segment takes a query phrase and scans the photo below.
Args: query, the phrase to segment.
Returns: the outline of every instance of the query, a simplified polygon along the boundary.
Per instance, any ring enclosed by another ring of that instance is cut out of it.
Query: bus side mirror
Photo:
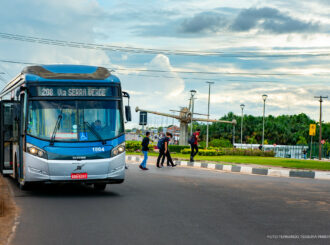
[[[131,112],[131,106],[130,108],[129,103],[130,96],[127,92],[123,91],[122,92],[122,96],[127,98],[128,100],[128,105],[126,106],[125,107],[125,113],[126,121],[128,122],[132,120],[131,117],[132,119]]]
[[[125,113],[126,121],[131,121],[131,108],[128,104],[126,107],[125,105]]]

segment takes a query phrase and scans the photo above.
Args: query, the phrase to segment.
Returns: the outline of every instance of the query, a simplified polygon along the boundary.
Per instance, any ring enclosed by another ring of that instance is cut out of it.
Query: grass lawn
[[[281,158],[268,157],[248,156],[196,156],[194,160],[205,161],[209,161],[222,163],[239,164],[251,164],[271,166],[299,169],[316,170],[330,170],[330,162],[324,162],[312,160],[304,160]],[[177,153],[173,153],[171,157],[183,160],[189,160],[189,155],[185,154]],[[126,155],[139,155],[143,156],[143,153],[131,153],[127,152]],[[149,153],[149,156],[158,156],[158,153]]]

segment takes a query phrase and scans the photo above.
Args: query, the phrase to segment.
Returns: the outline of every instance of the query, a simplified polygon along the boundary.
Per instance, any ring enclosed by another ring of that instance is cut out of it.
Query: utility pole
[[[191,125],[190,136],[192,136],[193,132],[192,134],[193,130],[193,121],[194,105],[194,95],[195,95],[197,91],[195,90],[190,90],[191,94],[191,103],[190,101],[191,105]]]
[[[233,148],[235,148],[234,143],[235,145],[235,124],[233,124],[233,141],[232,139],[233,143]]]
[[[261,96],[263,97],[262,98],[264,102],[263,107],[263,125],[262,140],[262,150],[264,150],[264,128],[265,128],[264,126],[265,122],[264,124],[265,120],[265,103],[268,96],[265,94]]]
[[[243,112],[245,105],[243,104],[240,105],[242,111],[241,122],[241,147],[242,149],[242,144],[243,140],[242,142],[243,138],[243,120],[244,116]]]
[[[313,98],[318,98],[320,103],[320,107],[319,124],[320,124],[319,127],[319,160],[321,160],[322,156],[322,142],[321,144],[322,138],[322,105],[323,99],[325,99],[329,97],[327,96],[316,96]]]
[[[209,81],[205,82],[208,83],[209,87],[208,102],[208,108],[207,119],[209,119],[210,111],[210,96],[211,84],[214,84],[214,82],[207,82]],[[206,148],[208,148],[209,136],[209,122],[207,122],[207,128],[206,143]]]
[[[191,122],[191,136],[193,133],[192,134],[193,131],[193,121],[194,107],[194,103],[195,99],[193,96],[192,101],[192,107]]]

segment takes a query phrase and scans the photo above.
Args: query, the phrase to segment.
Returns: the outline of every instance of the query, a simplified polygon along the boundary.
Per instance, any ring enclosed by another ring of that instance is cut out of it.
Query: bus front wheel
[[[31,189],[31,183],[29,182],[24,182],[23,184],[23,181],[19,181],[19,186],[20,190],[26,191]]]
[[[106,186],[106,184],[104,183],[95,183],[93,187],[94,187],[95,190],[101,191],[105,190]]]

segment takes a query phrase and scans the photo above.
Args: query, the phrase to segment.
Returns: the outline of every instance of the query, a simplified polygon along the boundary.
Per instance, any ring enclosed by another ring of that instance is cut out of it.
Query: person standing
[[[144,155],[144,158],[141,164],[139,165],[140,169],[145,170],[150,170],[146,167],[148,156],[149,147],[148,146],[150,141],[149,136],[150,138],[150,132],[146,132],[146,136],[143,139],[141,144],[142,146],[142,151]]]
[[[169,144],[169,143],[172,138],[173,137],[171,133],[167,132],[166,134],[166,138],[164,144],[164,154],[162,159],[161,166],[163,167],[164,162],[165,158],[166,155],[167,161],[167,166],[171,166],[174,167],[178,165],[174,164],[170,154],[169,147],[168,148]]]
[[[200,129],[197,129],[196,132],[194,132],[190,140],[191,149],[190,162],[194,162],[194,158],[195,156],[198,152],[198,144],[200,132]]]
[[[307,159],[307,153],[306,149],[303,149],[302,154],[303,152],[303,158],[306,159]]]

